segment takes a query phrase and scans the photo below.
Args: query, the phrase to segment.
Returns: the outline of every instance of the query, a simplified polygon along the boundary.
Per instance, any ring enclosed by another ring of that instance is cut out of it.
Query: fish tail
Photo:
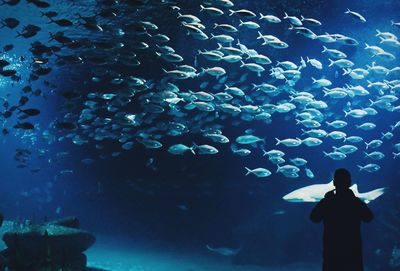
[[[279,164],[277,164],[277,168],[276,173],[278,173],[279,172],[281,167],[280,168]]]
[[[245,168],[247,171],[245,175],[246,176],[250,174],[251,172],[252,174],[252,170],[246,167]]]
[[[366,149],[368,149],[369,145],[368,143],[364,142],[366,145]]]
[[[200,9],[201,7],[200,12],[204,10],[204,6],[202,5],[200,5]]]
[[[370,47],[366,42],[365,44],[365,48],[363,49],[367,49],[370,48]]]
[[[257,39],[261,39],[262,38],[262,34],[259,30],[258,32],[258,36]]]
[[[346,13],[345,11],[346,14],[351,12],[349,8],[348,7]]]
[[[289,30],[293,30],[294,28],[293,24],[292,26],[291,24],[288,29]]]
[[[244,23],[241,19],[239,20],[240,22],[239,26],[242,26]]]
[[[394,125],[390,125],[391,129],[391,131],[394,131],[395,127]]]
[[[217,22],[216,24],[215,22],[214,25],[213,29],[217,28],[218,26]]]
[[[304,21],[305,19],[303,15],[301,15],[301,21]]]
[[[245,65],[245,64],[242,60],[240,61],[241,63],[240,67],[244,67]]]
[[[261,13],[258,13],[260,14],[260,19],[261,19],[265,16]],[[392,26],[394,22],[395,21],[392,21]]]
[[[369,156],[367,152],[366,152],[364,152],[365,156],[364,158],[370,157]]]
[[[327,152],[323,151],[323,153],[325,157],[329,156],[329,154]]]
[[[288,15],[285,11],[284,14],[285,15],[284,18],[285,19],[289,18],[288,17]]]
[[[192,148],[194,150],[198,148],[198,145],[194,142],[193,141],[191,149]]]
[[[266,156],[267,155],[267,151],[264,149],[262,149],[263,155],[261,156]]]
[[[277,141],[276,145],[279,145],[281,142],[282,141],[277,138],[274,139]]]
[[[344,114],[345,112],[345,117],[347,117],[347,116],[350,112],[351,111],[347,111],[343,110]]]
[[[334,65],[334,61],[331,59],[327,59],[329,60],[329,64],[328,67],[330,67]]]
[[[328,49],[326,46],[323,46],[323,50],[322,53],[326,52]]]
[[[229,15],[227,16],[231,16],[236,12],[234,10],[230,9],[229,10]]]
[[[373,106],[374,105],[374,101],[370,99],[369,98],[370,105],[368,106]]]

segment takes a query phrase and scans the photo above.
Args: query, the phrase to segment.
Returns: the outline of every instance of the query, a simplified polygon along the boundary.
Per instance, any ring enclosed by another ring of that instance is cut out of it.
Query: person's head
[[[337,191],[338,190],[345,190],[349,188],[351,184],[351,175],[349,171],[343,168],[340,168],[335,171],[334,176],[333,183]]]

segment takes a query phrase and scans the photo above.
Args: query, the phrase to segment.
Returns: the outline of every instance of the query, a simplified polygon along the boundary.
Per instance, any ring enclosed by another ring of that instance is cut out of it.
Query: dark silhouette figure
[[[314,208],[311,213],[310,218],[315,224],[323,221],[324,226],[323,245],[323,271],[363,271],[362,246],[360,227],[361,221],[366,222],[370,222],[373,218],[373,214],[364,202],[355,196],[349,188],[351,184],[351,177],[350,172],[342,168],[335,171],[333,183],[336,189],[328,192],[325,196]]]

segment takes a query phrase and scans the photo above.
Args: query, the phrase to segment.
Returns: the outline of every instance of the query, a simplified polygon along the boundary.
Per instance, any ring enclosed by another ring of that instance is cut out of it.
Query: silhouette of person
[[[323,243],[323,271],[363,271],[362,244],[360,227],[362,222],[370,222],[373,218],[373,214],[364,202],[355,196],[353,192],[349,188],[351,184],[351,175],[349,171],[343,168],[335,170],[333,182],[335,189],[326,193],[324,198],[314,207],[310,215],[310,219],[315,223],[323,222],[324,226]]]

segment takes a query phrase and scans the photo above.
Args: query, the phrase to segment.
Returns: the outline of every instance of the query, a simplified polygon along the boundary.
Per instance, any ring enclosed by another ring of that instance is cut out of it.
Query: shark
[[[317,202],[324,198],[325,194],[330,191],[335,189],[334,184],[333,186],[333,180],[328,183],[322,184],[315,184],[303,187],[293,191],[284,196],[283,195],[283,199],[289,202]],[[363,193],[359,193],[357,184],[354,184],[349,188],[354,192],[355,196],[359,198],[368,204],[370,202],[381,196],[387,188],[380,188]]]

